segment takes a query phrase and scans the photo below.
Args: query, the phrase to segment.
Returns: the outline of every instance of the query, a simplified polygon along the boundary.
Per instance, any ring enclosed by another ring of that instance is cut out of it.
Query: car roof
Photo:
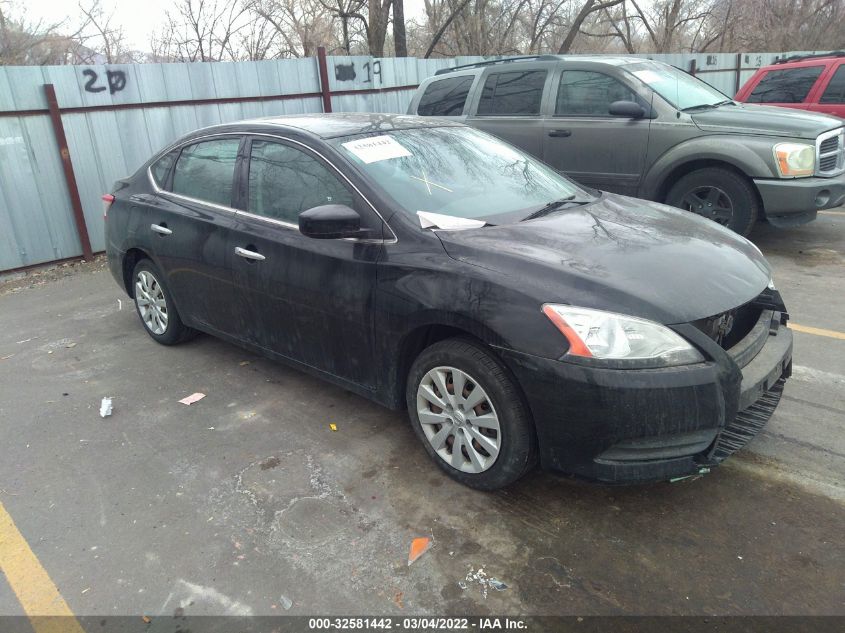
[[[322,139],[329,139],[373,132],[385,132],[408,129],[461,126],[458,122],[434,119],[416,116],[379,113],[314,113],[311,114],[286,115],[245,120],[213,127],[228,131],[249,133],[249,131],[260,129],[278,131],[282,129],[289,129],[299,132],[303,132]],[[207,133],[211,129],[206,127],[203,131]]]
[[[532,56],[510,57],[482,61],[453,67],[443,68],[435,73],[436,78],[454,72],[479,72],[491,67],[495,68],[506,67],[513,63],[529,63],[574,61],[598,63],[616,66],[652,61],[647,58],[627,56],[581,55],[567,55],[546,54]]]

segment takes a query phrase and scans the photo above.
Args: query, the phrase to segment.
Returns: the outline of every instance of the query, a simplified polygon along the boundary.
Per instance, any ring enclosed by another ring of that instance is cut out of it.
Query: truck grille
[[[780,378],[756,401],[751,405],[738,413],[733,421],[724,427],[716,440],[711,456],[714,461],[719,462],[741,449],[754,437],[760,432],[773,414],[780,400],[785,384],[785,378]]]
[[[820,135],[816,141],[816,148],[817,166],[816,175],[824,177],[837,175],[845,171],[845,129],[840,128]]]

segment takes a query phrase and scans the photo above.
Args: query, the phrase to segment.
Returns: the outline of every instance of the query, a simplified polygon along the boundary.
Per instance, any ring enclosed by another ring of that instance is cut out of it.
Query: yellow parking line
[[[837,339],[845,340],[845,333],[836,331],[813,327],[790,323],[789,327],[795,331],[805,333]]]
[[[34,553],[17,528],[12,518],[0,502],[0,567],[25,612],[29,618],[35,633],[84,633],[74,615]]]

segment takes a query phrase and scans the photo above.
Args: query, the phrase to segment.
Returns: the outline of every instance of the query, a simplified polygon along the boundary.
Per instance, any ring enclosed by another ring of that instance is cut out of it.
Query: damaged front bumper
[[[787,315],[779,310],[764,309],[752,330],[729,350],[722,349],[716,342],[691,325],[676,326],[676,330],[697,346],[711,360],[695,365],[649,370],[619,370],[588,367],[504,350],[499,351],[523,387],[535,421],[543,467],[606,483],[632,483],[680,478],[705,472],[744,446],[765,425],[777,405],[792,364],[792,332],[785,326]]]

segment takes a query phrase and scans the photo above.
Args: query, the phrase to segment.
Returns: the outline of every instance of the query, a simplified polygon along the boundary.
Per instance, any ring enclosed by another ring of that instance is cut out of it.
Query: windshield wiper
[[[728,104],[735,105],[735,103],[732,99],[728,99],[712,104],[706,103],[688,107],[682,109],[681,111],[686,112],[703,109],[714,109]]]
[[[550,202],[539,209],[533,212],[520,221],[525,221],[544,216],[556,210],[565,205],[570,204],[581,205],[590,203],[592,200],[584,200],[576,199],[575,193],[563,198]]]

